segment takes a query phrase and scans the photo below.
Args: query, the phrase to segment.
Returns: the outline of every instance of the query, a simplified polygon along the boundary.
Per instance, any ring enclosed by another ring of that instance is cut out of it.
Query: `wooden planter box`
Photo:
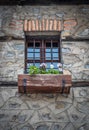
[[[43,93],[41,92],[46,93],[68,93],[70,92],[70,88],[72,84],[71,83],[71,75],[57,74],[58,75],[54,74],[40,74],[34,75],[24,74],[20,74],[22,75],[18,75],[18,91],[21,93]]]

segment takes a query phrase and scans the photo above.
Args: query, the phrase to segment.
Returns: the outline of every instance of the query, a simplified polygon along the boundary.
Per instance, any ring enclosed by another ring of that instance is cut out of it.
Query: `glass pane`
[[[40,52],[40,49],[35,49],[35,52]]]
[[[33,58],[33,53],[27,53],[27,57],[29,58]]]
[[[34,45],[34,43],[33,42],[29,42],[28,45],[29,47],[33,47]]]
[[[53,62],[54,68],[57,69],[58,69],[57,64],[60,62]]]
[[[46,53],[46,60],[51,60],[51,53]]]
[[[51,52],[51,49],[47,48],[46,47],[46,52]]]
[[[47,62],[46,65],[47,63],[47,69],[51,68],[50,67],[51,62]]]
[[[33,52],[34,49],[33,48],[29,48],[28,47],[27,52]]]
[[[58,53],[53,53],[53,57],[58,57]]]
[[[40,59],[40,53],[35,53],[35,59]]]
[[[58,69],[57,64],[60,62],[53,62],[52,64],[54,65],[54,69]],[[47,62],[46,65],[47,63],[47,69],[50,69],[51,62]]]
[[[53,60],[58,60],[58,57],[53,57]]]
[[[39,68],[40,67],[40,63],[35,63],[35,66]]]
[[[53,42],[53,47],[58,47],[58,42]]]
[[[57,52],[58,54],[58,48],[54,48],[53,47],[52,52]]]
[[[51,60],[51,57],[46,57],[46,60]]]
[[[46,57],[51,57],[51,53],[46,53]]]
[[[29,73],[29,69],[26,69],[26,73]]]
[[[35,47],[40,47],[40,43],[38,42],[36,42],[35,45]]]
[[[58,57],[53,57],[53,60],[58,60]]]
[[[53,60],[58,60],[58,53],[53,53]]]
[[[28,69],[30,65],[33,65],[33,63],[27,63],[27,67]]]
[[[29,68],[30,64],[31,63],[27,63],[27,68]]]
[[[51,47],[51,42],[46,42],[46,47]]]

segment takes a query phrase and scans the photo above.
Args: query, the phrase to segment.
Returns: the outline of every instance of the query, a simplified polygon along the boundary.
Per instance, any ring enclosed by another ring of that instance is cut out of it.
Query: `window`
[[[30,64],[34,65],[38,67],[39,67],[41,63],[46,63],[47,65],[47,69],[51,68],[50,67],[50,64],[53,64],[54,65],[54,69],[57,69],[57,63],[61,62],[60,51],[60,39],[50,39],[52,38],[48,39],[32,39],[28,38],[30,39],[26,41],[26,44],[25,53],[26,51],[25,56],[25,71],[28,72],[28,68]]]

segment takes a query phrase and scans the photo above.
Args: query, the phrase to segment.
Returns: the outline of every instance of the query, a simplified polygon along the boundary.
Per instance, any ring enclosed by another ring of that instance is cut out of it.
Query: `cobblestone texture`
[[[12,88],[8,87],[8,88],[3,87],[1,88],[0,89],[0,130],[89,130],[89,88],[87,87],[75,88],[71,88],[70,94],[67,96],[68,95],[56,94],[19,94],[17,88],[18,87]]]

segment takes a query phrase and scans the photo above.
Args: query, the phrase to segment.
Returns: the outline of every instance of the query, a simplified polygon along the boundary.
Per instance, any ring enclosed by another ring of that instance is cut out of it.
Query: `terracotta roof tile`
[[[31,21],[28,21],[27,27],[27,31],[31,31]]]
[[[43,19],[41,20],[35,19],[37,20],[25,20],[24,23],[24,31],[61,31],[61,21],[59,20],[54,19],[56,20]]]
[[[36,31],[40,30],[39,29],[39,24],[37,19],[36,21]]]
[[[58,31],[61,30],[62,26],[61,28],[61,21],[56,21],[58,22],[57,26],[58,24],[57,29]]]
[[[57,30],[57,20],[54,20],[53,30]]]
[[[49,21],[50,20],[46,19],[46,31],[50,30],[48,29],[49,25]]]
[[[37,30],[35,28],[35,20],[32,20],[31,23],[32,31],[33,31]]]
[[[40,19],[39,24],[39,31],[42,31],[42,24]]]
[[[43,18],[42,23],[42,30],[45,31],[45,20]]]

